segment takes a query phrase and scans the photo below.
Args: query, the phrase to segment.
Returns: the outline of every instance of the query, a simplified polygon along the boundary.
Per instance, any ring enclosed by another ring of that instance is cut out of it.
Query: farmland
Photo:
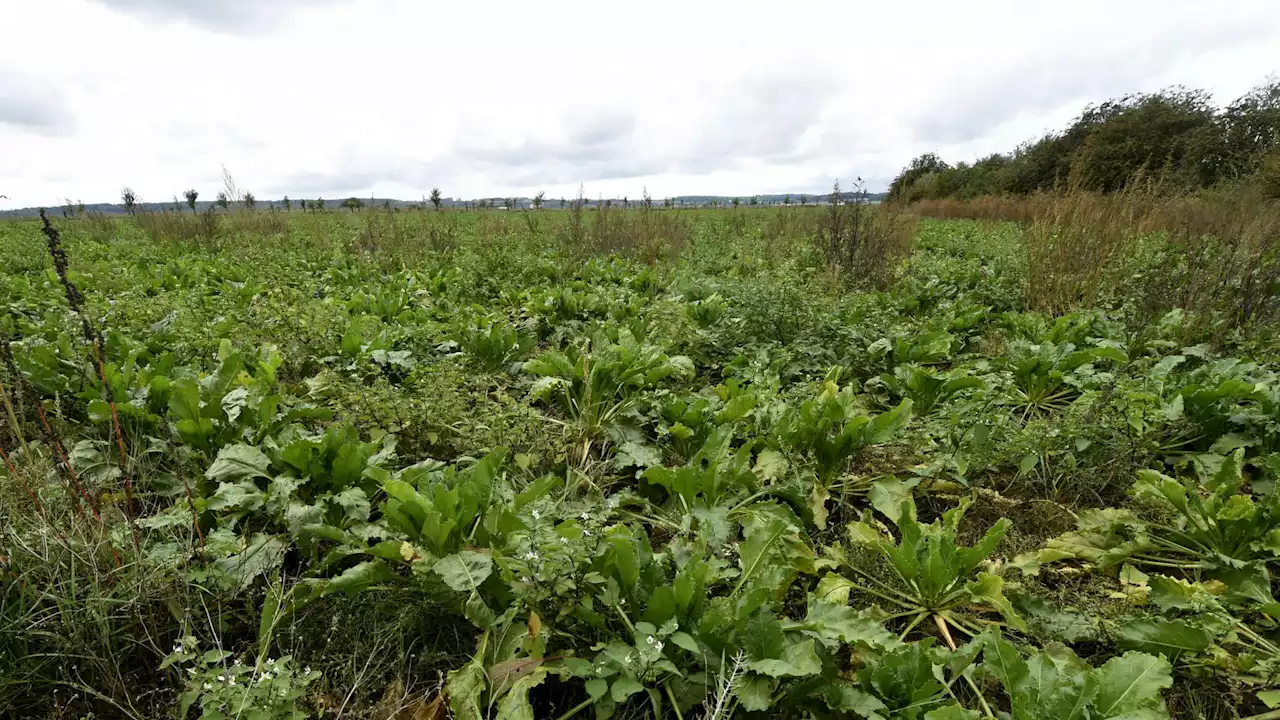
[[[1280,569],[1280,408],[1272,254],[1144,226],[1094,254],[1105,234],[1057,224],[930,219],[866,205],[675,210],[645,206],[541,211],[167,212],[0,222],[3,429],[0,441],[0,715],[31,718],[730,718],[1280,718],[1280,610],[1271,573]]]

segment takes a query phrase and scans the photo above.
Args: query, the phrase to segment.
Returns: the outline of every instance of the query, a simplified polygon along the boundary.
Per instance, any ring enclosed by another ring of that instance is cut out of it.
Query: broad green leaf
[[[1003,593],[1003,580],[998,576],[984,572],[978,574],[976,579],[966,585],[966,589],[972,599],[976,602],[990,605],[1001,614],[1008,625],[1025,632],[1026,628],[1025,621],[1017,614],[1012,605]]]
[[[786,646],[782,653],[781,658],[757,660],[749,663],[748,667],[755,672],[772,677],[798,677],[818,674],[821,670],[821,662],[816,653],[813,640],[809,639],[804,641]]]
[[[874,482],[868,493],[868,499],[876,510],[887,517],[896,525],[900,524],[902,517],[904,503],[912,502],[912,487],[905,483],[894,478],[888,478]]]
[[[842,576],[832,573],[827,573],[818,583],[815,592],[815,597],[825,602],[838,605],[847,605],[851,591],[855,586],[853,582]]]
[[[832,683],[823,689],[822,696],[824,701],[830,709],[840,712],[853,713],[867,720],[885,720],[881,712],[887,710],[886,705],[873,695],[848,685]]]
[[[760,675],[750,674],[734,683],[733,691],[737,698],[741,707],[745,710],[755,712],[766,710],[772,705],[773,695],[778,683],[776,679]]]
[[[325,595],[335,592],[342,592],[348,596],[353,595],[375,585],[388,581],[394,576],[388,566],[380,560],[362,562],[346,570],[338,576],[330,579],[324,591]]]
[[[633,694],[640,692],[644,690],[644,686],[634,678],[629,676],[621,676],[614,681],[610,689],[610,695],[613,700],[620,703],[624,701]]]
[[[464,550],[445,557],[436,562],[433,569],[450,588],[458,592],[474,592],[492,572],[492,560],[488,555],[470,550]]]
[[[786,472],[788,465],[786,458],[782,453],[772,449],[766,449],[759,452],[753,471],[763,482],[770,482],[783,476]]]
[[[543,682],[547,676],[546,670],[541,667],[516,681],[502,697],[497,706],[496,720],[535,720],[535,714],[528,698],[529,691]]]
[[[258,577],[280,566],[289,545],[279,537],[259,533],[254,536],[243,552],[233,556],[216,560],[214,565],[230,575],[241,590],[245,589]]]
[[[213,496],[209,498],[207,507],[211,510],[218,511],[240,511],[244,512],[253,511],[263,507],[267,496],[250,479],[236,482],[224,482],[219,485]]]
[[[209,480],[220,482],[233,482],[260,477],[269,478],[268,472],[270,464],[269,458],[257,448],[242,443],[221,449],[214,462],[204,474]]]
[[[1097,686],[1097,694],[1093,704],[1095,718],[1115,718],[1131,713],[1147,710],[1164,711],[1164,703],[1160,692],[1172,686],[1171,664],[1165,658],[1129,650],[1123,655],[1110,660],[1090,675],[1090,683]]]
[[[931,710],[924,715],[924,720],[977,720],[983,717],[981,713],[975,710],[966,709],[959,705],[954,704]]]
[[[482,649],[468,664],[457,670],[448,673],[445,691],[448,696],[450,709],[454,718],[458,720],[485,720],[485,706],[483,695],[487,686],[487,674],[484,668]]]
[[[897,636],[886,629],[883,624],[867,615],[857,611],[845,604],[837,604],[824,601],[811,594],[809,600],[807,614],[801,625],[806,631],[814,633],[828,646],[837,646],[841,643],[848,645],[859,645],[870,648],[879,649],[891,648],[901,644]]]
[[[1203,652],[1213,644],[1213,634],[1205,628],[1196,626],[1184,621],[1159,619],[1149,620],[1132,620],[1122,626],[1118,632],[1117,643],[1121,648],[1161,654],[1172,660],[1177,660],[1182,654]]]

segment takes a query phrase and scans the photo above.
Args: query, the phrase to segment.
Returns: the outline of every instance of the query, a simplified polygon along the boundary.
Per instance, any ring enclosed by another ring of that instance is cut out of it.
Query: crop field
[[[0,716],[19,718],[401,718],[863,718],[867,720],[1280,718],[1280,589],[1280,389],[1274,279],[1215,239],[1181,245],[1148,227],[1102,253],[1078,231],[1011,222],[929,219],[874,205],[663,209],[643,207],[491,212],[415,210],[170,212],[0,221],[0,450]]]

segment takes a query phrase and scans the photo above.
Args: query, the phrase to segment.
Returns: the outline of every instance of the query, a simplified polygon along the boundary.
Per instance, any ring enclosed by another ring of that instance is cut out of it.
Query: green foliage
[[[871,415],[861,412],[852,386],[839,387],[832,372],[823,383],[817,397],[785,410],[773,428],[772,442],[778,447],[811,459],[821,482],[829,485],[845,470],[848,463],[864,448],[889,442],[910,420],[912,407],[911,399],[904,400],[891,410],[878,415]]]
[[[1273,593],[1279,398],[1269,339],[1212,330],[1175,313],[1150,326],[1126,306],[1050,316],[1025,311],[1026,251],[1016,227],[927,222],[909,263],[893,264],[878,292],[850,292],[813,239],[832,230],[831,208],[601,209],[576,244],[569,214],[477,212],[288,214],[285,244],[260,214],[232,213],[214,244],[148,233],[143,212],[104,243],[83,220],[66,222],[69,270],[103,339],[101,366],[28,223],[0,223],[1,348],[0,577],[0,714],[34,718],[138,716],[343,717],[745,717],[958,720],[979,717],[1163,717],[1203,683],[1256,716],[1280,677]],[[636,257],[632,240],[663,251]],[[1133,497],[1118,492],[1142,469]],[[1031,553],[1009,565],[1003,550]]]
[[[904,635],[931,615],[941,628],[950,624],[976,635],[974,622],[958,618],[955,612],[973,605],[987,606],[998,612],[1009,626],[1025,631],[1026,625],[1003,593],[1003,580],[996,574],[978,571],[979,566],[990,558],[1012,525],[1005,517],[988,529],[976,546],[966,547],[958,543],[958,530],[968,504],[964,503],[944,513],[941,518],[928,525],[918,522],[916,506],[908,488],[894,482],[881,482],[872,488],[871,500],[876,509],[893,522],[900,535],[896,540],[878,527],[869,516],[846,527],[846,540],[851,546],[870,548],[888,561],[897,576],[895,584],[889,584],[848,563],[845,567],[872,584],[867,590],[893,606],[897,617],[911,618]]]
[[[192,708],[200,708],[199,720],[220,720],[239,717],[249,720],[303,720],[311,716],[305,701],[309,686],[320,678],[321,673],[308,667],[298,670],[290,656],[261,658],[251,663],[224,650],[217,649],[201,652],[196,638],[187,636],[182,638],[160,665],[161,670],[170,669],[186,688],[181,697],[178,718],[189,718]]]

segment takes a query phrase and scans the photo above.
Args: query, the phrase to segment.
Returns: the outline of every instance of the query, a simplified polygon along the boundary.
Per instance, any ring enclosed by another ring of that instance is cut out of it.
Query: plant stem
[[[0,400],[2,400],[6,413],[8,422],[14,435],[18,440],[25,454],[29,452],[27,444],[22,432],[10,399],[9,394],[2,381],[0,381]]]
[[[594,703],[593,702],[595,701],[589,698],[570,709],[558,718],[558,720],[567,720],[575,715],[583,709]]]

